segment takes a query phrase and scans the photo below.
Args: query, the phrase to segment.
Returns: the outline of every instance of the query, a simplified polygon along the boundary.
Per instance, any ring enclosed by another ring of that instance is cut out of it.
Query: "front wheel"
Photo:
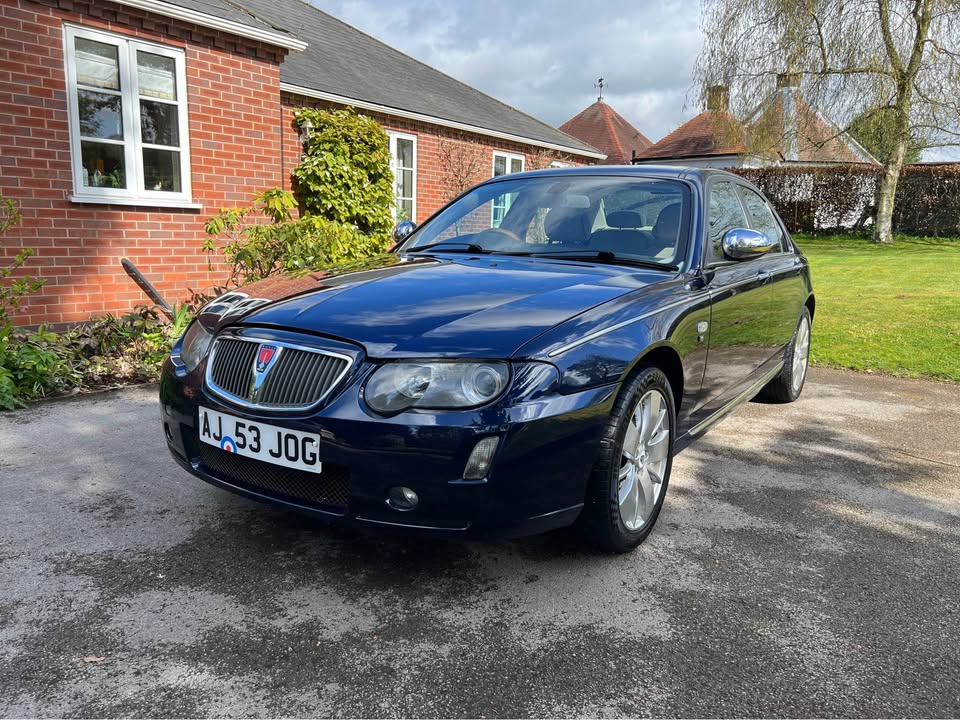
[[[665,496],[672,466],[675,425],[675,411],[671,386],[665,374],[657,368],[646,367],[628,380],[615,404],[602,440],[599,458],[591,476],[586,504],[582,517],[583,528],[592,541],[603,549],[614,552],[626,552],[638,546],[651,532],[659,515]]]
[[[784,364],[781,372],[762,389],[759,394],[759,398],[776,403],[789,403],[797,399],[801,393],[805,382],[808,366],[811,332],[811,318],[808,308],[803,306],[796,331],[784,354]]]

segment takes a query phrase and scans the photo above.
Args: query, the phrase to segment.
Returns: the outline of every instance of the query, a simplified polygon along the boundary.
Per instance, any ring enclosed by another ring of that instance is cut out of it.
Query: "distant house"
[[[376,118],[389,132],[400,212],[419,221],[435,211],[451,193],[441,146],[468,147],[474,164],[472,182],[557,161],[580,164],[602,160],[605,153],[403,54],[299,0],[0,0],[0,193],[18,202],[24,221],[0,240],[0,265],[24,246],[38,250],[30,268],[48,282],[17,320],[26,324],[76,322],[99,313],[124,311],[145,298],[121,270],[120,258],[130,257],[170,300],[183,296],[188,288],[205,288],[224,279],[220,272],[210,272],[201,247],[204,221],[221,207],[247,203],[256,191],[290,183],[290,172],[300,159],[301,145],[291,115],[297,106],[352,106]]]
[[[606,154],[606,158],[599,161],[599,164],[629,164],[634,156],[650,147],[653,143],[609,105],[599,97],[597,101],[560,126],[560,130],[589,144]]]
[[[861,163],[876,164],[877,160],[849,135],[843,132],[805,101],[799,87],[799,77],[783,75],[778,79],[778,89],[742,122],[729,111],[729,94],[726,86],[709,87],[706,110],[682,125],[638,155],[634,162],[640,164],[678,164],[702,167],[758,167],[783,164],[811,165],[822,164]]]

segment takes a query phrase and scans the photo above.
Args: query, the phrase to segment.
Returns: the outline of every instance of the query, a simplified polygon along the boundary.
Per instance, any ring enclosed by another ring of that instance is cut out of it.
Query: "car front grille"
[[[215,477],[233,485],[265,494],[270,496],[324,509],[338,509],[342,511],[347,507],[350,493],[350,472],[346,467],[323,462],[322,473],[315,473],[279,466],[227,452],[202,442],[198,449],[200,461],[204,469]]]
[[[244,405],[269,409],[303,409],[318,404],[332,391],[349,369],[350,361],[346,356],[316,349],[257,339],[241,339],[230,337],[218,337],[214,344],[209,361],[208,384],[211,390],[225,398]],[[265,372],[257,372],[259,350],[265,346],[276,348],[279,354]]]

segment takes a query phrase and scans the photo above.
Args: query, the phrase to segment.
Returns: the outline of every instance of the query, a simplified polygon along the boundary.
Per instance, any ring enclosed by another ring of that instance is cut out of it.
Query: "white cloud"
[[[694,108],[683,108],[692,80],[692,66],[701,43],[698,0],[672,0],[661,2],[626,0],[587,3],[580,0],[494,0],[393,0],[313,0],[315,5],[363,31],[432,66],[556,127],[597,99],[593,83],[601,76],[605,78],[604,100],[654,141],[696,113]]]

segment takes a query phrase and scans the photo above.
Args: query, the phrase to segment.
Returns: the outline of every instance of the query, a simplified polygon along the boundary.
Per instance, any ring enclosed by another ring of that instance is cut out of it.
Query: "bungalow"
[[[799,165],[877,164],[876,159],[853,138],[836,126],[807,102],[801,93],[799,75],[784,75],[778,78],[776,90],[770,95],[742,122],[729,111],[729,92],[725,86],[714,86],[708,89],[707,109],[637,155],[633,162],[639,164],[678,164],[702,167],[745,168],[787,164]]]
[[[603,151],[607,156],[598,164],[629,164],[633,157],[650,147],[652,142],[605,101],[601,95],[595,102],[560,126],[560,130],[589,144]]]
[[[0,194],[18,202],[24,220],[0,240],[0,264],[25,246],[38,250],[29,267],[47,283],[17,319],[24,324],[77,322],[99,313],[124,311],[144,298],[120,267],[120,258],[129,257],[169,298],[181,298],[187,288],[206,288],[222,280],[222,272],[210,272],[201,245],[205,220],[223,206],[246,203],[259,190],[288,184],[302,148],[291,114],[299,106],[352,106],[376,118],[389,131],[399,207],[404,215],[422,221],[464,184],[557,161],[579,164],[603,159],[604,153],[399,52],[299,0],[0,0]]]

